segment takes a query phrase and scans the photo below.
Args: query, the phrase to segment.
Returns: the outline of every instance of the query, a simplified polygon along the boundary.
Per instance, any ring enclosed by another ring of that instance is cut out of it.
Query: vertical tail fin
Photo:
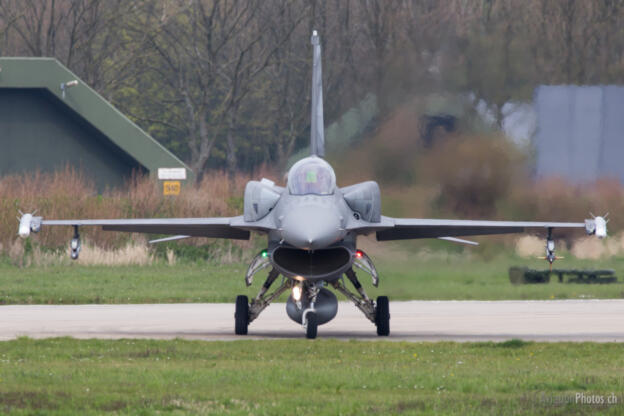
[[[311,124],[311,154],[321,157],[325,156],[324,141],[324,125],[323,112],[322,71],[321,52],[320,39],[316,30],[314,30],[311,38],[311,42],[313,46],[313,63],[312,86]]]

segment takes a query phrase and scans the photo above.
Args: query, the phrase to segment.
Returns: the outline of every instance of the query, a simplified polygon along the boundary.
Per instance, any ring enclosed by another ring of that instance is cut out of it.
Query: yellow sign
[[[180,181],[164,181],[163,184],[163,195],[179,195],[180,193],[181,185]]]

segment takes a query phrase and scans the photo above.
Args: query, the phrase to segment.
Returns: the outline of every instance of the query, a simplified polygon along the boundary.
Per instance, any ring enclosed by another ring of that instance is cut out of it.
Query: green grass
[[[159,263],[149,266],[88,266],[73,264],[67,266],[18,268],[0,261],[0,303],[8,304],[23,303],[53,304],[90,303],[206,302],[232,302],[237,294],[255,296],[266,275],[257,275],[252,288],[246,288],[243,278],[247,265],[242,264],[224,265],[182,262],[174,267]],[[358,272],[363,284],[370,296],[387,295],[393,300],[420,299],[481,299],[485,300],[520,299],[624,298],[624,283],[600,285],[574,284],[561,284],[555,281],[548,284],[510,285],[507,268],[514,265],[525,265],[536,268],[547,268],[544,261],[523,259],[512,256],[499,255],[488,261],[478,260],[464,255],[435,253],[429,257],[418,256],[389,259],[381,255],[374,257],[380,274],[380,288],[373,288],[368,275]],[[619,280],[624,282],[624,258],[613,258],[598,262],[567,258],[555,264],[559,267],[572,268],[613,268],[620,273]]]
[[[157,264],[150,266],[80,266],[76,264],[68,266],[18,268],[5,264],[0,266],[0,303],[7,304],[21,303],[36,304],[128,303],[177,302],[231,302],[238,292],[246,292],[243,278],[246,268],[241,265],[221,265],[217,266],[193,264],[184,264],[171,267],[163,264]]]
[[[624,346],[615,344],[571,343],[416,343],[316,340],[241,341],[227,342],[128,340],[76,340],[65,338],[39,340],[23,339],[0,343],[0,411],[15,414],[96,414],[112,411],[122,414],[300,414],[528,414],[584,414],[592,412],[619,414],[623,412],[624,366]],[[577,393],[606,396],[614,391],[620,404],[597,406],[575,403]]]
[[[437,258],[420,260],[414,259],[393,263],[383,261],[379,262],[381,281],[378,291],[388,295],[391,299],[488,300],[523,299],[624,298],[624,258],[612,258],[598,261],[580,260],[569,257],[554,264],[557,268],[583,269],[610,268],[616,271],[619,282],[614,284],[576,284],[558,283],[556,276],[551,276],[551,282],[547,284],[512,285],[509,280],[508,269],[512,266],[525,266],[537,269],[548,269],[548,264],[542,260],[521,258],[510,255],[500,255],[488,261],[474,259],[464,256],[447,255]]]

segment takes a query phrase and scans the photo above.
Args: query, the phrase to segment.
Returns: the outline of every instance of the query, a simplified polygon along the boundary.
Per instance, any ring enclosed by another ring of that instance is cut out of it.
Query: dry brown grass
[[[129,265],[151,265],[154,261],[154,255],[150,251],[144,239],[139,239],[139,241],[128,241],[125,246],[117,249],[103,249],[88,242],[83,245],[79,258],[77,262],[82,265],[104,265],[108,266]],[[63,255],[64,258],[70,257],[68,252]]]
[[[515,245],[515,251],[517,255],[524,257],[535,257],[544,255],[545,240],[536,236],[529,235],[525,235],[518,238]]]
[[[597,260],[615,256],[624,256],[624,233],[610,235],[608,239],[600,240],[592,236],[584,236],[569,240],[559,240],[556,242],[558,250],[566,250],[569,242],[569,250],[573,256],[579,259]],[[530,258],[543,256],[545,252],[545,242],[544,238],[526,235],[516,238],[515,251],[517,255]]]
[[[242,197],[245,184],[253,175],[240,174],[230,179],[224,172],[209,172],[198,185],[184,187],[178,197],[164,197],[158,183],[148,177],[133,177],[123,189],[107,191],[101,195],[96,192],[94,186],[79,171],[70,168],[51,174],[37,173],[0,177],[0,242],[3,252],[14,258],[20,257],[19,251],[23,249],[23,244],[16,242],[18,209],[28,213],[36,209],[37,214],[49,219],[89,218],[94,219],[119,218],[232,216],[242,214]],[[125,247],[130,238],[129,234],[104,232],[97,227],[83,227],[82,234],[95,246],[107,249]],[[43,231],[34,238],[36,242],[46,247],[62,247],[67,245],[72,233],[71,227],[45,227]],[[266,177],[271,173],[264,171]]]
[[[123,247],[106,249],[99,247],[88,241],[83,242],[81,252],[77,264],[88,266],[108,266],[151,265],[156,258],[144,238],[140,237],[136,240],[128,241]],[[24,241],[18,238],[10,244],[6,254],[12,263],[19,267],[48,267],[64,265],[66,266],[72,263],[68,246],[54,250],[44,249],[37,244],[26,254]],[[175,254],[167,252],[167,260],[169,264],[175,264]]]
[[[590,259],[594,260],[614,256],[620,256],[624,255],[624,233],[619,233],[604,240],[600,240],[590,237],[586,237],[580,238],[574,242],[571,251],[575,257],[583,259]]]

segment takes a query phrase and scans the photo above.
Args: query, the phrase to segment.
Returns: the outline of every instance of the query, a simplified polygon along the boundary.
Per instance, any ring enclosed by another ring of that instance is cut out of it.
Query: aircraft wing
[[[25,238],[31,231],[39,231],[40,227],[51,226],[71,226],[75,227],[92,226],[99,226],[105,231],[118,231],[153,234],[180,235],[199,237],[222,238],[248,240],[250,233],[241,217],[192,218],[114,219],[47,220],[40,217],[34,217],[30,214],[25,214],[20,221],[19,234]]]
[[[606,221],[602,216],[580,222],[541,222],[519,221],[491,221],[469,220],[427,219],[419,219],[382,217],[382,221],[378,227],[368,225],[367,231],[376,231],[377,240],[381,241],[426,238],[453,237],[515,233],[519,233],[529,229],[537,230],[542,229],[546,230],[557,228],[574,228],[585,229],[588,234],[595,234],[599,237],[606,237]]]

